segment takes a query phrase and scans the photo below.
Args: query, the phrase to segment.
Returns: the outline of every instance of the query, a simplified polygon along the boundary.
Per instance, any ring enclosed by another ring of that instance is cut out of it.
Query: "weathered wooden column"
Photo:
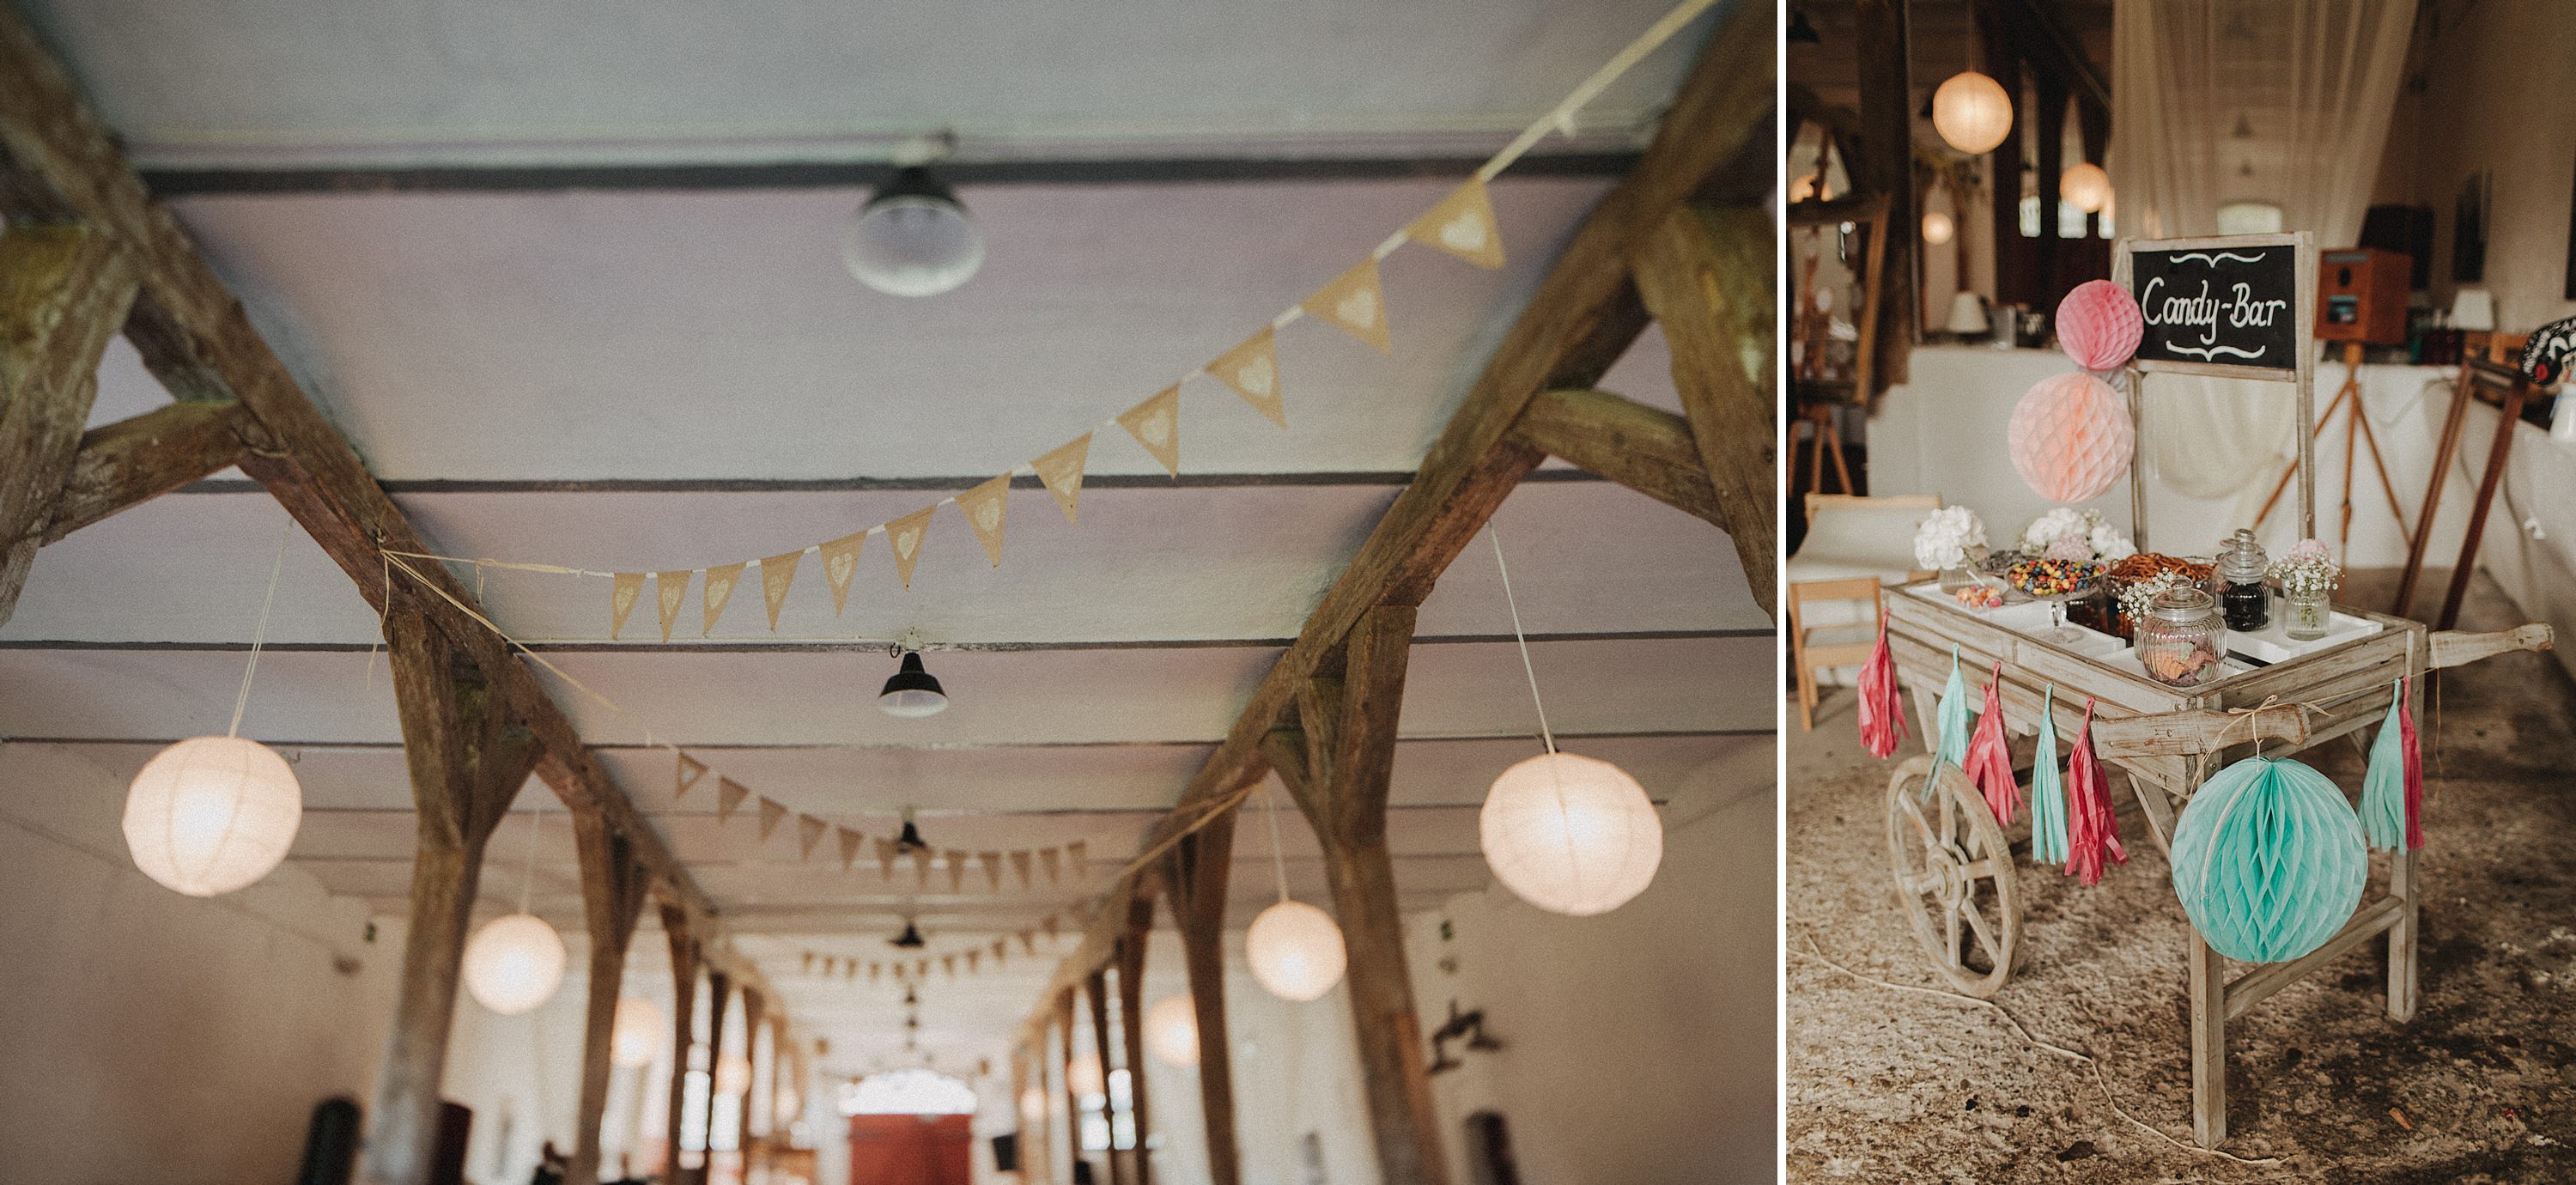
[[[1211,1185],[1241,1185],[1240,1152],[1236,1134],[1224,992],[1224,924],[1236,812],[1230,810],[1176,842],[1163,864],[1163,883],[1181,941],[1199,1040],[1198,1077]]]
[[[699,964],[698,953],[685,908],[666,901],[660,908],[673,975],[672,1056],[666,1102],[666,1160],[663,1179],[675,1185],[684,1180],[680,1159],[689,1055],[694,1041],[694,1014]]]
[[[1115,1145],[1115,1120],[1118,1110],[1114,1096],[1109,1090],[1108,1076],[1113,1064],[1112,1055],[1117,1043],[1108,1023],[1106,970],[1093,971],[1084,981],[1087,998],[1096,1061],[1100,1069],[1103,1100],[1102,1115],[1109,1134],[1104,1154],[1110,1185],[1132,1185]]]
[[[1120,939],[1117,954],[1121,1030],[1123,1037],[1123,1060],[1130,1082],[1130,1112],[1135,1135],[1132,1161],[1134,1185],[1151,1185],[1152,1175],[1147,1149],[1150,1111],[1146,1086],[1144,1011],[1142,984],[1147,941],[1153,918],[1153,899],[1149,893],[1139,892],[1130,904],[1129,931]]]
[[[747,983],[741,990],[745,1019],[742,1056],[747,1066],[743,1088],[737,1107],[737,1148],[743,1151],[747,1160],[753,1146],[755,1106],[760,1078],[760,1039],[767,1016],[767,1001],[759,990]]]
[[[576,1121],[576,1138],[565,1180],[586,1183],[597,1181],[601,1155],[601,1128],[614,1067],[611,1047],[617,1007],[621,997],[626,960],[652,880],[649,872],[634,859],[631,842],[591,811],[572,811],[589,943],[589,964],[581,1084]]]
[[[710,997],[710,1023],[708,1036],[707,1087],[700,1116],[705,1146],[700,1166],[692,1173],[691,1180],[700,1185],[709,1179],[715,1150],[713,1120],[718,1090],[717,1082],[723,1057],[727,1013],[734,993],[731,977],[725,971],[711,966],[707,977]]]
[[[1059,993],[1054,1005],[1055,1027],[1061,1038],[1057,1076],[1063,1089],[1067,1109],[1065,1126],[1070,1163],[1079,1162],[1082,1157],[1079,1095],[1073,1084],[1072,1068],[1075,1058],[1075,998],[1078,988],[1068,987]]]
[[[399,598],[384,623],[418,822],[408,930],[393,1022],[376,1092],[364,1163],[365,1179],[374,1185],[427,1185],[437,1138],[443,1073],[466,939],[487,841],[530,774],[538,754],[533,739],[466,651],[441,634],[418,609]]]
[[[131,263],[104,234],[79,224],[27,222],[0,229],[0,624],[7,621],[72,472],[96,392],[96,374],[107,343],[123,326],[137,290]]]
[[[1671,354],[1671,373],[1723,519],[1759,604],[1776,618],[1774,577],[1777,545],[1774,506],[1779,492],[1774,428],[1779,404],[1776,369],[1771,356],[1774,342],[1774,229],[1761,208],[1722,208],[1685,204],[1674,209],[1640,242],[1630,262],[1641,301],[1663,329]]]
[[[1295,706],[1302,728],[1274,730],[1264,741],[1264,754],[1310,821],[1323,848],[1325,868],[1348,957],[1348,990],[1378,1160],[1385,1185],[1447,1185],[1449,1178],[1432,1104],[1385,827],[1386,804],[1415,609],[1391,604],[1368,609],[1354,626],[1344,649],[1341,676],[1312,676],[1299,688]]]

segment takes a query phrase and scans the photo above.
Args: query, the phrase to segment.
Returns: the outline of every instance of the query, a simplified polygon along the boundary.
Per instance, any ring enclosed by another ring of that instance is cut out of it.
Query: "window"
[[[907,1068],[876,1073],[840,1087],[839,1109],[843,1115],[972,1115],[978,1110],[978,1102],[972,1088],[962,1080],[925,1068]]]
[[[2225,235],[2276,233],[2281,231],[2283,224],[2283,210],[2278,204],[2264,201],[2236,201],[2222,204],[2217,212],[2219,233]]]

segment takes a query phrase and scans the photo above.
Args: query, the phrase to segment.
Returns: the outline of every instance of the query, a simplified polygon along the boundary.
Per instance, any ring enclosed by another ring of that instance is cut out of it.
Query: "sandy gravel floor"
[[[2034,1048],[1999,1014],[1949,997],[1864,983],[1805,954],[1809,945],[1864,976],[1927,989],[1937,983],[1895,904],[1884,841],[1886,766],[1859,749],[1847,692],[1828,703],[1814,733],[1788,733],[1787,1159],[1793,1181],[2006,1182],[2115,1181],[2576,1182],[2576,689],[2548,655],[2511,655],[2453,673],[2443,688],[2437,760],[2431,711],[2424,720],[2428,776],[2420,1013],[2405,1026],[2384,1017],[2384,943],[2374,943],[2268,1000],[2229,1027],[2230,1154],[2275,1162],[2255,1166],[2186,1150],[2118,1115],[2088,1066]],[[2144,823],[2130,814],[2121,825],[2133,859],[2092,889],[2023,861],[2026,962],[1995,1002],[2039,1039],[2093,1055],[2117,1108],[2188,1143],[2188,1066],[2184,1044],[2184,919]],[[2359,784],[2361,755],[2339,740],[2310,758],[2346,787]],[[2471,603],[2465,629],[2514,625],[2515,612],[2487,586]],[[2358,573],[2351,600],[2384,604],[2388,580]]]

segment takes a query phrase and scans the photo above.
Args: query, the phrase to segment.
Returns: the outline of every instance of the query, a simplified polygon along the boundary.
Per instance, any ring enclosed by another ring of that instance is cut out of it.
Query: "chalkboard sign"
[[[2266,236],[2255,244],[2202,241],[2165,247],[2143,243],[2129,253],[2129,286],[2145,318],[2144,339],[2135,356],[2140,364],[2177,363],[2280,371],[2283,378],[2295,378],[2308,340],[2299,305],[2300,251],[2286,236]]]

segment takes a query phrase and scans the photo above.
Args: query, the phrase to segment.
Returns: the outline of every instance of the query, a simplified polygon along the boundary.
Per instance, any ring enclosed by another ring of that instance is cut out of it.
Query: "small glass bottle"
[[[2264,629],[2270,622],[2271,594],[2264,580],[2269,560],[2251,529],[2239,529],[2223,547],[2217,559],[2220,604],[2227,629],[2249,633]]]
[[[2285,633],[2293,640],[2307,641],[2322,638],[2327,634],[2331,618],[2331,589],[2319,587],[2307,596],[2292,595],[2287,597],[2285,603]]]
[[[2226,628],[2214,596],[2195,585],[2179,585],[2156,596],[2145,615],[2136,622],[2136,647],[2140,662],[2150,676],[2169,686],[2188,687],[2210,682],[2222,676],[2221,641]]]

